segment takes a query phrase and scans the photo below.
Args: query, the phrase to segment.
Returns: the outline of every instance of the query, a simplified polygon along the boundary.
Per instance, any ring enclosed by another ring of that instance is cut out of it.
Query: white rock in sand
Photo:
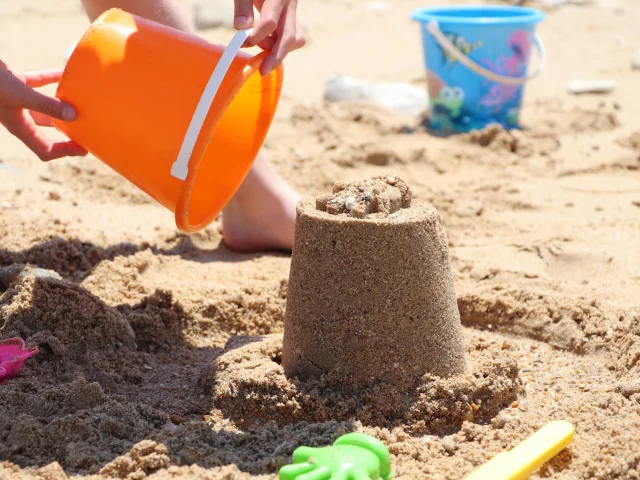
[[[574,94],[593,93],[608,93],[615,89],[616,85],[616,81],[606,80],[575,80],[570,82],[567,88],[569,92]]]
[[[194,5],[194,20],[195,24],[198,29],[204,29],[222,26],[232,27],[234,18],[234,2],[227,0],[195,0]]]
[[[565,5],[570,2],[567,1],[569,0],[536,0],[536,4],[537,3],[543,7],[550,8],[557,8]]]
[[[429,107],[429,98],[426,90],[414,87],[410,85],[399,83],[388,83],[386,84],[380,84],[375,86],[372,97],[373,102],[381,106],[398,113],[418,116],[427,111]]]
[[[380,1],[373,1],[365,4],[365,8],[368,10],[379,13],[384,13],[388,12],[391,8],[391,6],[388,2]]]
[[[366,101],[370,99],[373,86],[370,82],[353,78],[345,75],[337,75],[329,78],[326,83],[324,96],[326,100],[333,102],[342,102],[340,101],[351,102]]]
[[[632,69],[636,70],[639,69],[640,69],[640,50],[638,50],[633,56],[631,61]]]
[[[389,83],[373,84],[367,81],[354,78],[344,75],[330,77],[326,84],[324,98],[329,101],[336,102],[369,102],[377,105],[399,114],[420,115],[428,110],[429,103],[428,94],[425,90],[401,83]]]

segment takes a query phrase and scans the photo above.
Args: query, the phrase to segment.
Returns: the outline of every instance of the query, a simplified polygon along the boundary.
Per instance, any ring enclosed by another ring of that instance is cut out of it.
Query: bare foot
[[[260,152],[253,166],[243,183],[222,213],[222,226],[224,241],[229,248],[241,252],[251,252],[269,250],[282,250],[291,251],[293,244],[296,210],[296,205],[301,196],[279,176]]]

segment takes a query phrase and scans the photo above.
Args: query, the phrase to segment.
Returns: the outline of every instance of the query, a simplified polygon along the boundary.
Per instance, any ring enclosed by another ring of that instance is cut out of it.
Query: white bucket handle
[[[176,161],[172,164],[171,175],[176,178],[183,181],[187,178],[189,170],[189,161],[206,117],[222,82],[235,57],[242,47],[246,40],[252,32],[254,28],[249,28],[237,32],[225,50],[216,65],[198,103],[186,133]]]
[[[539,53],[539,59],[538,68],[531,74],[524,77],[510,77],[497,74],[481,66],[473,61],[454,46],[448,38],[442,33],[436,20],[432,20],[425,25],[427,29],[440,45],[445,50],[457,60],[476,73],[491,81],[509,85],[520,85],[537,77],[542,71],[546,62],[546,53],[543,44],[537,35],[533,34],[532,40]]]

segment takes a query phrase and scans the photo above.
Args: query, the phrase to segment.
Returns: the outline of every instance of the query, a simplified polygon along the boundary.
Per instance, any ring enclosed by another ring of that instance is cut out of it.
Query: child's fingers
[[[299,20],[297,20],[296,27],[296,37],[290,52],[304,47],[307,41],[305,32]],[[271,35],[257,45],[264,50],[273,50],[275,45],[278,38],[277,33]]]
[[[285,18],[278,30],[278,36],[271,53],[262,65],[261,70],[261,75],[267,75],[280,65],[288,53],[293,50],[296,43],[296,30],[297,26],[296,7],[294,0],[287,5],[287,9],[284,13]]]
[[[77,157],[86,156],[88,152],[74,142],[72,141],[50,141],[47,155],[43,162],[66,157]]]
[[[264,50],[269,50],[269,51],[273,49],[275,45],[277,40],[277,34],[273,34],[269,36],[264,40],[258,44],[259,47]]]
[[[259,20],[256,22],[253,33],[250,35],[248,40],[251,45],[257,45],[263,41],[277,29],[285,6],[285,0],[264,0],[260,11],[261,13]]]
[[[253,25],[254,19],[253,0],[235,0],[234,21],[234,28],[239,29],[243,29],[251,27]]]
[[[48,70],[50,71],[30,72],[23,74],[26,84],[31,87],[34,88],[40,87],[54,83],[58,83],[62,76],[62,70]]]
[[[22,100],[22,108],[33,110],[48,116],[54,118],[69,122],[75,120],[76,116],[76,111],[72,106],[53,98],[39,93],[27,87],[30,92],[24,92],[25,94]]]
[[[71,141],[59,141],[55,142],[46,137],[42,132],[40,132],[35,124],[30,122],[23,122],[13,127],[11,133],[21,140],[27,147],[37,155],[39,159],[45,162],[51,160],[68,156],[83,156],[88,153],[82,147]]]
[[[47,115],[51,117],[67,121],[73,121],[76,117],[75,109],[71,106],[57,99],[39,93],[6,70],[0,70],[0,101],[6,105],[15,108],[21,108],[36,111]],[[42,81],[47,81],[47,78],[55,78],[55,74],[41,78]]]
[[[306,45],[307,41],[306,34],[304,28],[299,20],[296,15],[296,35],[294,45],[292,51],[302,48]]]

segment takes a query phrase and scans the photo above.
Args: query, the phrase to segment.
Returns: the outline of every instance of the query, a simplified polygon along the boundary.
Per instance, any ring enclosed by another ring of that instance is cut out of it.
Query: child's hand
[[[43,161],[47,161],[67,156],[82,156],[88,153],[75,143],[70,141],[53,141],[45,136],[37,126],[52,126],[52,117],[66,121],[73,121],[76,116],[75,110],[69,105],[54,98],[36,92],[33,88],[59,82],[61,75],[61,71],[50,71],[19,74],[10,72],[5,64],[0,60],[0,122],[8,131],[19,139]]]
[[[260,18],[254,26],[254,30],[247,40],[247,46],[257,45],[266,50],[271,50],[271,53],[264,62],[261,68],[261,75],[267,75],[281,64],[288,53],[304,46],[306,42],[305,33],[297,17],[297,0],[235,0],[235,15],[234,26],[238,29],[248,28],[254,25],[253,5],[261,12]]]

